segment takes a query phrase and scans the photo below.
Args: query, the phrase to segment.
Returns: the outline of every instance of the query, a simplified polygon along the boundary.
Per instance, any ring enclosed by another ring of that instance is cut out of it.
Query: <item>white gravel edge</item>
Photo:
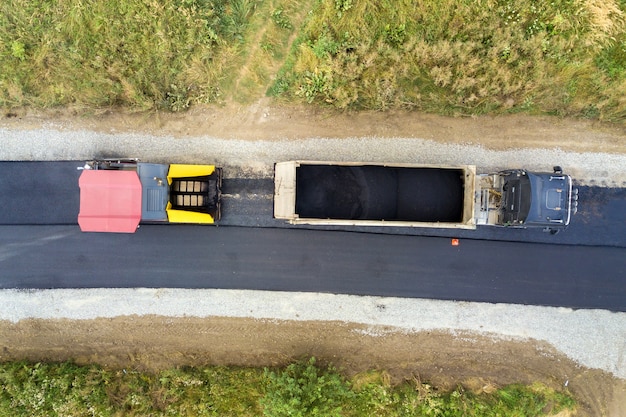
[[[294,140],[257,141],[224,139],[205,136],[188,138],[131,133],[110,134],[90,131],[63,131],[51,129],[13,130],[0,128],[0,160],[87,160],[99,156],[135,157],[145,161],[161,163],[177,162],[182,163],[213,163],[225,167],[227,177],[272,177],[274,162],[294,160],[343,161],[462,165],[475,165],[481,173],[513,168],[523,168],[536,171],[551,171],[554,165],[559,165],[580,184],[613,187],[626,187],[626,154],[588,153],[567,152],[559,149],[516,149],[504,151],[497,151],[470,144],[444,144],[429,140],[412,138],[313,138]]]
[[[604,370],[619,378],[626,379],[626,314],[599,310],[574,310],[566,308],[396,298],[309,293],[238,290],[132,289],[62,289],[58,290],[0,290],[0,320],[15,322],[28,318],[51,319],[74,319],[78,320],[135,315],[146,315],[208,317],[212,316],[305,321],[338,321],[371,325],[372,329],[366,333],[374,337],[383,335],[389,326],[396,331],[416,332],[428,330],[467,331],[494,337],[512,338],[521,340],[534,339],[547,342],[576,362],[586,367]]]

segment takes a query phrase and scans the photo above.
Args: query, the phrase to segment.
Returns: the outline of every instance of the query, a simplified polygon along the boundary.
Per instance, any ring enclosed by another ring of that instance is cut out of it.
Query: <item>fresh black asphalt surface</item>
[[[528,230],[509,230],[485,227],[474,231],[453,231],[434,229],[392,229],[312,230],[289,226],[272,218],[272,179],[225,179],[222,227],[206,226],[143,225],[134,235],[81,233],[75,224],[78,211],[77,162],[51,163],[0,163],[0,214],[0,288],[36,289],[41,288],[144,287],[209,288],[301,291],[529,304],[626,311],[626,190],[582,186],[580,193],[580,210],[569,229],[555,236]],[[462,238],[460,246],[450,246],[450,236]]]
[[[161,287],[245,289],[318,292],[496,302],[606,309],[626,311],[625,294],[626,259],[622,248],[573,246],[466,240],[456,247],[446,238],[264,228],[175,226],[152,226],[142,226],[135,235],[82,233],[74,226],[5,226],[1,239],[0,265],[2,288]]]
[[[85,161],[49,162],[16,162],[0,161],[0,224],[77,224],[77,219],[79,208],[79,198],[78,179],[81,172],[76,168],[83,165]]]

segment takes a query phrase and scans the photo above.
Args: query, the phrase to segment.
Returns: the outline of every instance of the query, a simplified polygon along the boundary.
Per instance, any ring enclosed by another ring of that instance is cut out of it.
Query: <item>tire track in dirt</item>
[[[268,68],[267,69],[268,75],[266,83],[258,87],[259,96],[257,98],[260,100],[273,82],[275,78],[275,76],[288,58],[290,51],[298,33],[296,29],[291,29],[292,31],[285,46],[280,47],[284,56],[283,60],[273,59],[274,54],[262,49],[262,41],[268,32],[268,27],[275,24],[272,18],[267,17],[264,12],[268,11],[270,13],[283,5],[281,0],[270,1],[268,8],[256,13],[256,18],[267,22],[258,29],[250,38],[251,46],[248,54],[245,60],[241,65],[234,83],[234,90],[238,91],[241,84],[245,78],[252,75],[252,63],[261,59],[260,55],[267,54],[273,55]],[[293,28],[299,28],[303,22],[312,3],[308,2],[305,6],[300,8],[290,20],[292,27]]]

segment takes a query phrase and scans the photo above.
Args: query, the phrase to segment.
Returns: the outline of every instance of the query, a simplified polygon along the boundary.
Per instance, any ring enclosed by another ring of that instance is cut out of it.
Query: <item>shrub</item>
[[[265,374],[268,380],[267,392],[261,402],[264,414],[270,417],[290,416],[295,417],[329,417],[340,416],[345,401],[353,397],[353,393],[348,385],[338,373],[331,367],[324,370],[315,366],[315,358],[311,358],[309,361],[292,364],[282,371],[273,371],[266,369]]]
[[[312,358],[277,370],[231,367],[185,367],[166,370],[156,374],[127,370],[106,370],[96,365],[80,366],[70,363],[31,364],[22,362],[0,364],[0,417],[97,416],[169,416],[192,417],[232,415],[237,416],[290,416],[294,417],[337,416],[463,416],[473,417],[492,416],[540,416],[553,415],[563,410],[574,411],[575,401],[568,393],[557,392],[540,384],[507,386],[487,394],[474,394],[459,387],[451,392],[439,392],[435,387],[415,381],[393,386],[386,371],[370,371],[356,375],[348,382],[332,367],[320,368]]]

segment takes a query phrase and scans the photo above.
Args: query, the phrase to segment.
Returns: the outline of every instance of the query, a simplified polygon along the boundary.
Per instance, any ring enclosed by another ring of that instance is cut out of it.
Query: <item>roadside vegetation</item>
[[[549,1],[513,0],[320,0],[301,31],[292,54],[271,90],[275,95],[343,108],[385,109],[401,107],[445,114],[469,114],[515,112],[542,113],[614,120],[626,120],[626,51],[625,0],[555,0]]]
[[[47,107],[66,105],[89,108],[123,106],[139,110],[162,109],[181,111],[193,104],[218,102],[244,90],[257,94],[254,83],[263,83],[270,76],[259,71],[251,77],[264,78],[251,84],[246,79],[248,72],[241,74],[242,66],[256,64],[248,61],[255,45],[247,36],[254,37],[262,24],[269,21],[273,27],[263,29],[262,48],[266,55],[279,57],[287,50],[286,41],[293,27],[286,14],[296,12],[277,0],[120,0],[113,2],[106,0],[5,0],[0,3],[0,106],[7,108],[22,106]],[[272,59],[265,59],[260,64],[271,68]],[[242,75],[243,82],[235,84],[235,77]]]
[[[361,416],[365,415],[410,416],[548,416],[575,410],[574,400],[568,393],[560,393],[538,384],[529,386],[513,385],[477,394],[460,387],[450,392],[439,392],[435,387],[414,380],[397,386],[391,385],[385,372],[367,372],[347,379],[331,367],[320,367],[313,358],[278,369],[215,367],[173,369],[154,374],[142,373],[130,370],[106,370],[97,366],[79,366],[71,363],[51,364],[7,363],[0,365],[0,416],[146,416],[221,416],[226,415],[249,416]]]
[[[404,108],[443,114],[485,114],[518,112],[571,116],[622,122],[626,120],[626,0],[282,0],[88,0],[6,0],[0,3],[0,107],[71,105],[84,108],[120,106],[143,110],[156,109],[183,110],[196,103],[253,102],[267,94],[288,102],[300,102],[342,109],[378,109]]]

